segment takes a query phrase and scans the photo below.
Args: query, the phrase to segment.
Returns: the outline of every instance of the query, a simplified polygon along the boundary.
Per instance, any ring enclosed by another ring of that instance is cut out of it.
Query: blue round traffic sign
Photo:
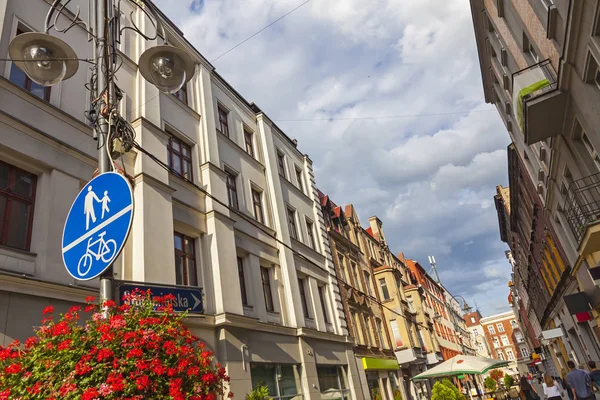
[[[108,172],[99,175],[93,179],[81,190],[70,209],[64,228],[62,242],[62,253],[65,266],[70,275],[79,280],[90,280],[100,275],[107,269],[120,253],[129,233],[133,217],[133,196],[131,186],[125,177],[118,173]]]

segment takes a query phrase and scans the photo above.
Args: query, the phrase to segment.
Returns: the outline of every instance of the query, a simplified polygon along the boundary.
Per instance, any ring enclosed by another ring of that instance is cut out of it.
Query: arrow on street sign
[[[170,286],[165,286],[130,283],[118,283],[119,300],[122,300],[123,296],[132,292],[136,289],[146,292],[146,291],[150,290],[152,296],[163,296],[171,294],[174,298],[172,303],[174,312],[183,312],[188,311],[189,313],[202,314],[204,313],[203,302],[202,288],[192,287]]]

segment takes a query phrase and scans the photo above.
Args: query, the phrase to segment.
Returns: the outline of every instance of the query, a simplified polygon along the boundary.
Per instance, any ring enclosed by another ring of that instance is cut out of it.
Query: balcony
[[[425,356],[421,348],[416,348],[407,348],[403,350],[395,351],[395,354],[399,364],[414,364],[421,363],[425,361]]]
[[[567,97],[565,92],[560,92],[557,88],[556,74],[548,59],[513,74],[512,97],[514,117],[524,136],[525,143],[529,145],[560,134],[565,111]]]
[[[441,353],[442,352],[431,352],[426,354],[426,361],[427,365],[431,365],[436,364],[443,361],[443,357]]]
[[[578,250],[581,255],[586,255],[600,250],[600,172],[592,175],[579,179],[571,183],[568,190],[565,211],[566,219],[579,246]]]

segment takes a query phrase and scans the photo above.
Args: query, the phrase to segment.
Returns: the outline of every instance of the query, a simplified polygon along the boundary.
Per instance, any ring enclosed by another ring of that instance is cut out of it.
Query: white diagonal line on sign
[[[105,227],[112,222],[119,218],[132,209],[132,205],[129,205],[111,217],[94,228],[80,237],[69,244],[67,246],[63,247],[62,252],[65,253],[77,245],[97,232]]]

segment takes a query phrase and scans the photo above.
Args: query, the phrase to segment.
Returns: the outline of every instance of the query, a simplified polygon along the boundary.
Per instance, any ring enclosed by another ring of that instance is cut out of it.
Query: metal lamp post
[[[119,68],[119,56],[116,47],[124,30],[131,29],[147,40],[153,40],[160,36],[164,39],[163,45],[153,47],[146,50],[141,56],[138,63],[141,75],[164,93],[175,93],[190,80],[194,73],[195,64],[185,51],[169,45],[158,11],[149,0],[134,0],[135,5],[150,19],[156,31],[153,37],[144,33],[131,21],[132,27],[120,28],[120,0],[115,8],[115,0],[90,0],[87,24],[79,19],[79,7],[73,17],[65,13],[66,7],[73,0],[54,0],[46,16],[44,33],[25,33],[17,36],[10,42],[9,55],[13,62],[28,75],[32,81],[44,86],[51,86],[70,78],[77,72],[80,60],[91,63],[91,78],[86,87],[90,92],[91,108],[85,115],[93,129],[94,137],[98,142],[98,174],[114,170],[109,151],[113,151],[113,141],[116,137],[115,130],[115,121],[122,117],[118,115],[119,90],[115,83],[115,74]],[[92,43],[93,56],[92,60],[78,58],[74,50],[64,41],[49,34],[50,29],[64,33],[77,26],[87,31],[88,41]],[[100,302],[114,299],[113,269],[112,264],[100,276]],[[58,28],[58,20],[61,15],[68,20],[69,24],[63,28]]]

